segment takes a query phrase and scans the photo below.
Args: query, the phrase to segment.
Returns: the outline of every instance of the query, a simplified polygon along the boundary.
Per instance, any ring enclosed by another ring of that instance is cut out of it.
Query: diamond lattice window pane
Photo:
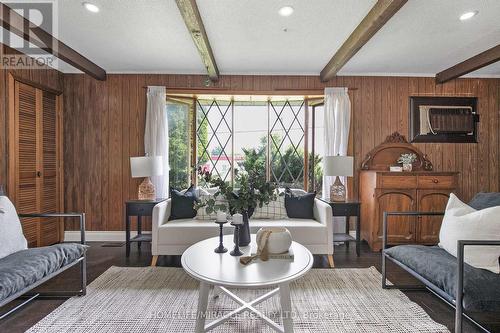
[[[197,165],[201,167],[205,170],[211,172],[214,177],[219,177],[224,180],[231,181],[233,163],[232,158],[232,101],[202,100],[197,100],[197,128],[196,132],[197,140]]]
[[[283,102],[270,101],[270,142],[271,154],[270,158],[271,176],[271,180],[276,182],[283,186],[287,186],[297,188],[303,188],[304,158],[304,137],[305,133],[304,128],[304,101],[287,101]]]

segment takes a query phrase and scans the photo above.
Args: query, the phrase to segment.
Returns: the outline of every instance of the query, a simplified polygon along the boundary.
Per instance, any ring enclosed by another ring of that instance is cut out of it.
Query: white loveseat
[[[171,209],[171,198],[156,205],[153,210],[152,223],[152,253],[153,257],[152,264],[154,266],[159,255],[180,255],[190,246],[202,240],[217,236],[219,226],[212,221],[193,219],[181,219],[169,221]],[[249,219],[251,233],[256,233],[261,227],[274,226],[286,227],[292,235],[293,240],[305,246],[314,254],[328,255],[329,266],[333,266],[333,231],[332,210],[331,206],[321,200],[315,199],[314,206],[314,220],[304,219],[285,219],[281,220],[259,219]],[[235,228],[227,224],[223,228],[224,234],[231,234]],[[228,248],[233,244],[225,244]]]

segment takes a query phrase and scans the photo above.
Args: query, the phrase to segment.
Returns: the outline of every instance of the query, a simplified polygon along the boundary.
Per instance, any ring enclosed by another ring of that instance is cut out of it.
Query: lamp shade
[[[353,156],[325,156],[324,159],[324,176],[346,176],[353,177]]]
[[[148,177],[154,176],[158,176],[163,174],[163,160],[162,156],[146,156],[142,157],[130,157],[131,167],[131,174],[133,178]]]

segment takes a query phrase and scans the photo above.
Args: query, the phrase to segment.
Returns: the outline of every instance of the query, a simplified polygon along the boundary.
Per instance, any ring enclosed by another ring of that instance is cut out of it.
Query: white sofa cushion
[[[27,249],[27,242],[22,230],[22,227],[15,208],[7,196],[0,196],[0,259],[19,251]]]
[[[487,208],[480,210],[476,210],[461,201],[453,194],[451,194],[446,209],[439,235],[440,241],[439,246],[454,256],[457,256],[457,240],[500,240],[500,206]],[[495,273],[500,273],[499,256],[500,258],[500,247],[496,246],[466,246],[464,252],[464,261],[470,265],[475,267],[489,270]]]
[[[183,220],[177,220],[169,221],[158,227],[158,245],[175,245],[194,244],[202,240],[218,236],[218,225],[210,221],[187,219]],[[260,228],[279,225],[288,229],[292,235],[292,239],[298,243],[311,245],[318,244],[327,244],[327,226],[314,220],[296,219],[287,219],[285,220],[250,220],[250,225],[251,233],[256,233]],[[235,228],[230,225],[226,224],[223,230],[224,234],[232,234]]]
[[[321,223],[315,220],[301,219],[294,219],[286,218],[288,219],[276,220],[258,220],[250,221],[250,225],[251,233],[256,233],[261,227],[274,227],[278,226],[287,228],[292,235],[292,239],[298,243],[310,245],[319,244],[327,244],[328,240],[327,225]]]

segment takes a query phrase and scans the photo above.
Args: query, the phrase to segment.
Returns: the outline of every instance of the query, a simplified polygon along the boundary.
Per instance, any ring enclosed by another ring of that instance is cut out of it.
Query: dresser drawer
[[[357,203],[349,203],[335,202],[337,203],[333,203],[332,208],[333,216],[359,216],[360,212],[360,205]]]
[[[437,176],[430,175],[418,176],[418,188],[427,188],[436,189],[440,188],[445,189],[452,189],[456,187],[455,178],[453,175],[435,175]]]
[[[409,189],[417,187],[417,177],[408,175],[383,175],[380,177],[379,186],[380,188],[403,189]]]
[[[126,206],[126,211],[127,215],[136,216],[150,216],[152,215],[152,211],[156,203],[128,203]]]

